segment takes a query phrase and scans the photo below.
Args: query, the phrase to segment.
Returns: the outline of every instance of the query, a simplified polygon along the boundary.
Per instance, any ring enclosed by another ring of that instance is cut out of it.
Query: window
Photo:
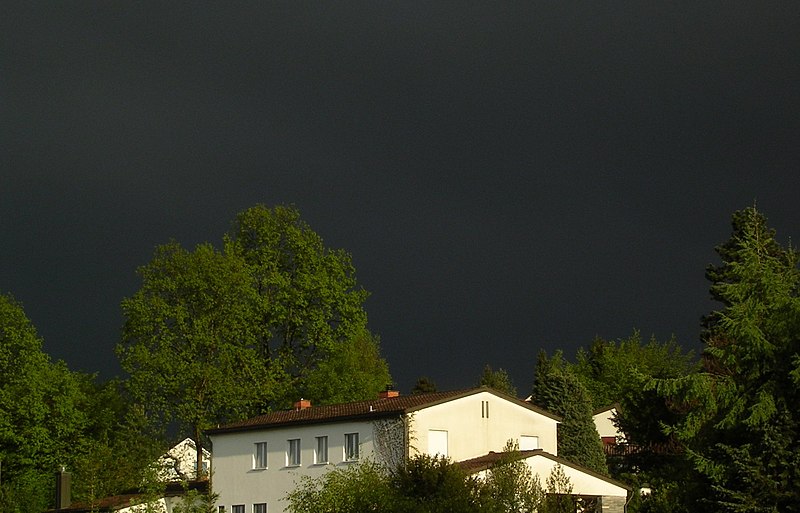
[[[299,466],[301,463],[300,449],[301,449],[300,443],[300,439],[288,439],[287,458],[287,466]]]
[[[232,512],[230,513],[245,513],[245,506],[243,505],[233,505],[232,508]]]
[[[489,418],[489,401],[481,401],[482,410],[481,413],[482,418]]]
[[[320,436],[316,438],[316,447],[314,459],[315,464],[322,464],[328,462],[328,436]]]
[[[267,469],[267,442],[259,442],[255,444],[253,463],[253,469]]]
[[[344,449],[345,453],[345,460],[350,461],[359,460],[359,433],[349,433],[345,435],[345,445]]]
[[[428,430],[428,454],[432,456],[437,456],[448,457],[448,432],[444,430]]]
[[[533,450],[539,448],[539,443],[538,436],[521,435],[519,441],[519,450]]]
[[[257,503],[253,504],[253,513],[267,513],[267,504],[265,503]]]
[[[218,513],[225,513],[225,507],[223,506],[218,506]]]

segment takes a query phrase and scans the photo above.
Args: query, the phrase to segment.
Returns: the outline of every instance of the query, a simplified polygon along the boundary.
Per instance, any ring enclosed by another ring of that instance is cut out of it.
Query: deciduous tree
[[[54,484],[53,473],[62,466],[71,467],[87,449],[85,432],[88,421],[83,406],[85,399],[79,380],[67,368],[63,362],[51,362],[49,356],[42,351],[42,341],[20,304],[8,295],[0,295],[0,463],[2,467],[2,482],[0,486],[0,510],[11,513],[43,510],[51,505]]]
[[[130,389],[133,397],[161,422],[174,422],[202,448],[201,431],[209,426],[255,414],[265,409],[286,407],[301,396],[321,404],[373,397],[391,381],[386,363],[380,356],[378,341],[367,329],[363,303],[367,294],[357,283],[350,257],[345,251],[328,249],[292,206],[270,208],[260,205],[240,212],[220,251],[207,242],[188,252],[175,242],[158,247],[151,262],[139,270],[143,280],[142,289],[122,303],[126,320],[118,353],[123,367],[130,375]]]
[[[157,248],[153,261],[139,270],[143,280],[142,288],[132,297],[124,300],[122,305],[126,320],[118,352],[123,369],[130,374],[129,389],[133,397],[152,418],[163,425],[174,421],[182,433],[193,437],[198,449],[198,473],[202,468],[200,459],[203,445],[201,431],[218,423],[239,419],[255,412],[270,399],[274,380],[267,360],[262,357],[259,343],[264,332],[255,304],[261,299],[255,294],[245,261],[220,253],[208,244],[201,244],[192,252],[185,250],[175,242]]]

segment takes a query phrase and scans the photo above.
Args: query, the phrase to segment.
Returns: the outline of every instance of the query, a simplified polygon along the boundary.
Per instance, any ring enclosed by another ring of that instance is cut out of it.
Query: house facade
[[[208,430],[213,448],[212,472],[214,492],[219,495],[217,505],[228,513],[281,513],[286,507],[285,498],[303,476],[318,477],[333,468],[354,464],[366,458],[392,466],[418,454],[443,455],[457,462],[472,460],[503,450],[509,440],[516,442],[525,454],[546,454],[557,459],[557,433],[558,417],[537,407],[487,388],[477,388],[467,390],[403,396],[393,392],[385,392],[375,400],[315,407],[306,401],[299,401],[291,411],[275,412]],[[626,489],[619,487],[611,492],[625,497]]]

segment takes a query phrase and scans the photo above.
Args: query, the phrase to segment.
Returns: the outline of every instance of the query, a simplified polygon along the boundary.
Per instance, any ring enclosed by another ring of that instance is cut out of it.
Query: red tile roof
[[[210,435],[290,425],[352,420],[362,420],[392,416],[398,416],[456,399],[482,392],[487,392],[541,414],[556,421],[561,421],[560,417],[523,401],[506,395],[486,387],[461,390],[419,394],[321,406],[266,413],[252,418],[219,426],[205,432]]]

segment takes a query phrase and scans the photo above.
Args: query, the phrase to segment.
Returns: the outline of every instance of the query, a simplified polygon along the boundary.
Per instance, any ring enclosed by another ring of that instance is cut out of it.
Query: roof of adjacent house
[[[205,431],[211,435],[292,425],[355,420],[365,420],[390,416],[400,416],[415,411],[483,392],[487,392],[556,421],[561,422],[560,417],[543,409],[487,387],[480,387],[470,389],[399,396],[363,401],[310,407],[306,408],[271,412],[244,420],[223,425]]]
[[[595,416],[602,413],[609,411],[609,412],[614,410],[618,411],[622,410],[618,402],[608,406],[595,409],[592,411],[592,415]]]
[[[489,469],[497,464],[504,458],[511,458],[512,461],[517,460],[527,459],[531,457],[543,457],[553,461],[563,466],[569,467],[596,478],[626,489],[631,490],[630,486],[582,466],[578,465],[567,460],[549,453],[541,449],[536,449],[532,450],[522,450],[511,453],[490,451],[488,454],[456,463],[469,474],[474,474]]]
[[[117,495],[96,499],[90,502],[76,502],[65,508],[53,510],[49,510],[45,513],[79,513],[102,512],[112,512],[138,504],[141,504],[151,497],[138,490],[129,490],[124,493]],[[158,498],[182,496],[188,490],[197,490],[202,493],[208,492],[208,480],[204,479],[199,481],[191,481],[187,483],[173,482],[164,484],[163,492],[158,494]]]

